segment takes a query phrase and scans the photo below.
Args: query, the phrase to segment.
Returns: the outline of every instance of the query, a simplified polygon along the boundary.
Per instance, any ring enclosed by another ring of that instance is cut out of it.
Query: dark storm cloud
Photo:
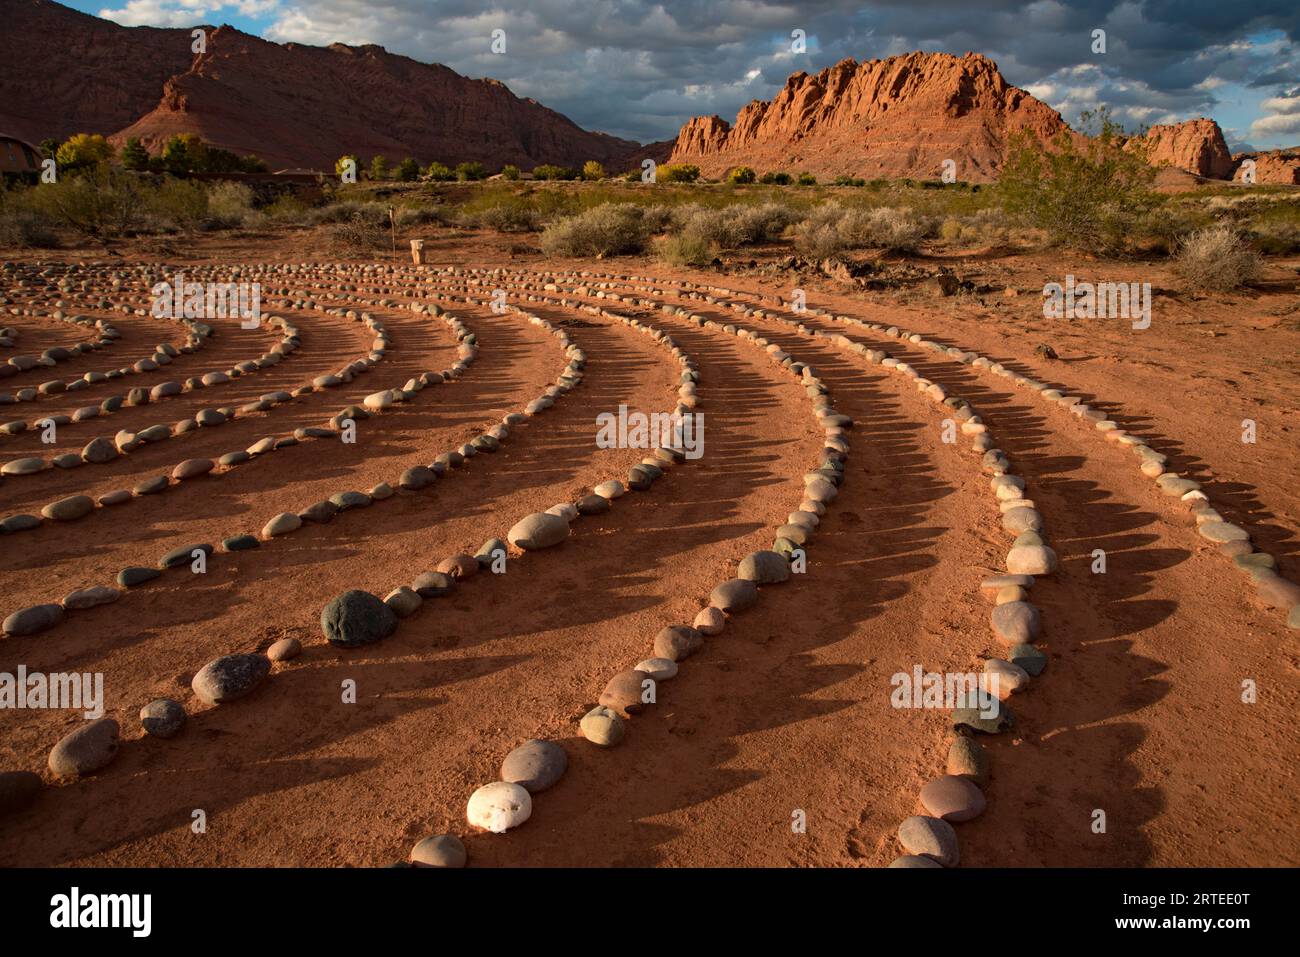
[[[455,0],[449,2],[318,0],[296,6],[282,1],[269,38],[316,43],[375,42],[420,60],[442,62],[467,75],[493,77],[590,127],[641,140],[670,138],[689,115],[716,113],[729,120],[750,99],[771,97],[792,71],[818,71],[846,57],[872,59],[914,50],[985,53],[998,63],[1009,82],[1028,88],[1075,120],[1079,110],[1105,102],[1129,123],[1151,123],[1215,112],[1217,89],[1227,83],[1259,89],[1262,100],[1279,95],[1296,77],[1291,71],[1300,30],[1300,4],[1269,1],[1247,4],[1170,0],[1056,2],[1052,1],[889,0],[868,5],[840,2],[782,3],[751,0],[652,2],[641,0]],[[489,50],[492,29],[506,31],[507,53],[498,56]],[[790,34],[797,28],[807,33],[807,53],[790,52]],[[1092,30],[1106,30],[1106,54],[1092,53]]]

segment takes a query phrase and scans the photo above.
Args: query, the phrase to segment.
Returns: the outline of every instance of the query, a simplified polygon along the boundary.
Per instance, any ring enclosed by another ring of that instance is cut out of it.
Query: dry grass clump
[[[556,220],[547,225],[540,236],[540,246],[544,254],[571,257],[600,257],[643,252],[660,218],[653,208],[647,217],[647,208],[631,203],[598,205],[573,216]]]
[[[845,208],[833,202],[815,208],[796,228],[795,239],[796,249],[807,258],[822,259],[850,249],[876,247],[888,252],[913,252],[922,241],[934,233],[935,225],[931,218],[907,207]]]
[[[1174,258],[1174,270],[1190,287],[1205,290],[1227,291],[1246,285],[1258,276],[1262,267],[1261,256],[1236,229],[1226,225],[1216,225],[1193,232],[1181,242]]]

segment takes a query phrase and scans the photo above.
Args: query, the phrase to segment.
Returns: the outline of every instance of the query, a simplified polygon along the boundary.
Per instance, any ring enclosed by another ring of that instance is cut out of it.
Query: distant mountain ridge
[[[478,161],[493,169],[512,163],[526,170],[543,163],[575,167],[594,159],[614,171],[633,168],[646,156],[663,160],[670,144],[641,144],[585,129],[533,100],[517,97],[499,80],[469,79],[442,65],[421,63],[374,46],[275,44],[226,26],[207,29],[206,52],[193,55],[191,29],[128,28],[43,0],[0,0],[0,130],[33,141],[85,132],[103,133],[118,142],[135,135],[153,150],[171,135],[190,132],[223,149],[259,155],[274,167],[311,167],[331,170],[339,155],[384,155],[395,162],[409,155],[424,163]]]

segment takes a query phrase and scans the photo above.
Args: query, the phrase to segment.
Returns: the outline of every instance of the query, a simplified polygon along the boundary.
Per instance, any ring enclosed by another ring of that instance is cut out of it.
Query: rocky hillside
[[[261,156],[274,167],[331,168],[339,155],[414,157],[423,162],[480,161],[492,170],[510,162],[526,169],[545,162],[576,167],[593,158],[612,170],[632,169],[646,155],[663,160],[666,144],[648,146],[580,128],[566,117],[530,99],[519,98],[498,80],[466,78],[446,67],[392,54],[377,46],[349,47],[338,43],[327,48],[268,42],[226,26],[208,32],[206,53],[192,55],[190,29],[125,28],[44,0],[0,0],[0,130],[34,141],[96,131],[120,141],[136,135],[153,147],[175,133],[196,133],[217,147]]]
[[[822,176],[941,178],[945,160],[953,160],[957,179],[979,182],[993,179],[1003,159],[1008,136],[1020,129],[1043,141],[1068,128],[1058,113],[1023,90],[1007,84],[992,61],[978,54],[915,53],[859,63],[849,58],[815,75],[795,73],[771,101],[753,101],[741,110],[733,126],[718,117],[697,117],[684,124],[670,160],[695,163],[708,175],[716,175],[735,165],[748,165],[760,170],[810,171]]]

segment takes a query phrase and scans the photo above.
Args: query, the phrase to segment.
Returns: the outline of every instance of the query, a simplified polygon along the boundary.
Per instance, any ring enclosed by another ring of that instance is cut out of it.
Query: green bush
[[[535,180],[570,181],[578,178],[578,172],[570,168],[547,164],[543,164],[534,168],[532,175]]]
[[[254,214],[254,192],[247,184],[230,181],[219,181],[210,185],[208,189],[208,215],[220,225],[235,227],[245,225]]]
[[[456,179],[456,173],[450,168],[440,162],[434,161],[426,168],[425,173],[426,177],[436,182],[442,182],[451,181]]]
[[[519,167],[512,164],[508,164],[502,167],[501,174],[506,180],[512,181],[516,181],[520,179],[521,173]]]
[[[691,164],[680,164],[668,164],[657,168],[656,175],[657,181],[667,183],[690,183],[695,182],[699,179],[700,173],[698,166]],[[639,172],[637,177],[639,181]]]
[[[402,160],[398,167],[397,174],[399,180],[403,182],[412,182],[418,179],[420,174],[420,168],[416,160],[408,156]]]
[[[756,177],[755,171],[752,168],[745,166],[740,166],[732,169],[728,172],[726,178],[728,183],[739,185],[755,183]]]
[[[845,175],[835,177],[834,186],[862,187],[866,185],[866,180]]]
[[[146,210],[146,192],[134,175],[101,166],[84,174],[61,177],[57,183],[42,184],[34,188],[30,197],[32,208],[54,222],[97,240],[112,238],[136,229],[142,224]]]
[[[589,181],[599,181],[606,178],[606,171],[602,164],[594,160],[590,160],[585,163],[582,170],[582,179]]]
[[[804,172],[799,175],[797,182],[799,186],[813,186],[817,185],[817,178],[812,174],[808,172]]]
[[[462,181],[479,181],[485,179],[487,174],[483,164],[476,161],[467,161],[458,164],[455,169],[456,178]]]
[[[539,211],[527,203],[519,200],[500,202],[466,215],[463,220],[468,224],[504,232],[536,231],[541,228],[541,216]]]
[[[1099,132],[1078,144],[1069,130],[1060,132],[1047,148],[1023,130],[1011,137],[1008,158],[997,180],[997,193],[1005,208],[1045,232],[1054,243],[1091,252],[1113,251],[1123,247],[1135,226],[1157,201],[1151,189],[1156,172],[1139,150],[1125,150],[1122,130],[1103,111],[1084,113],[1084,126],[1100,123]]]
[[[605,203],[573,216],[557,220],[547,225],[540,237],[540,247],[545,254],[578,257],[599,257],[642,252],[652,231],[652,223],[647,222],[644,207],[629,203],[619,204]]]
[[[175,229],[194,229],[209,218],[209,191],[203,184],[193,180],[184,180],[166,177],[149,199],[148,208],[154,219],[167,231]]]
[[[763,174],[760,180],[761,183],[769,185],[780,185],[785,186],[791,184],[793,180],[789,173],[781,171],[770,171]]]

